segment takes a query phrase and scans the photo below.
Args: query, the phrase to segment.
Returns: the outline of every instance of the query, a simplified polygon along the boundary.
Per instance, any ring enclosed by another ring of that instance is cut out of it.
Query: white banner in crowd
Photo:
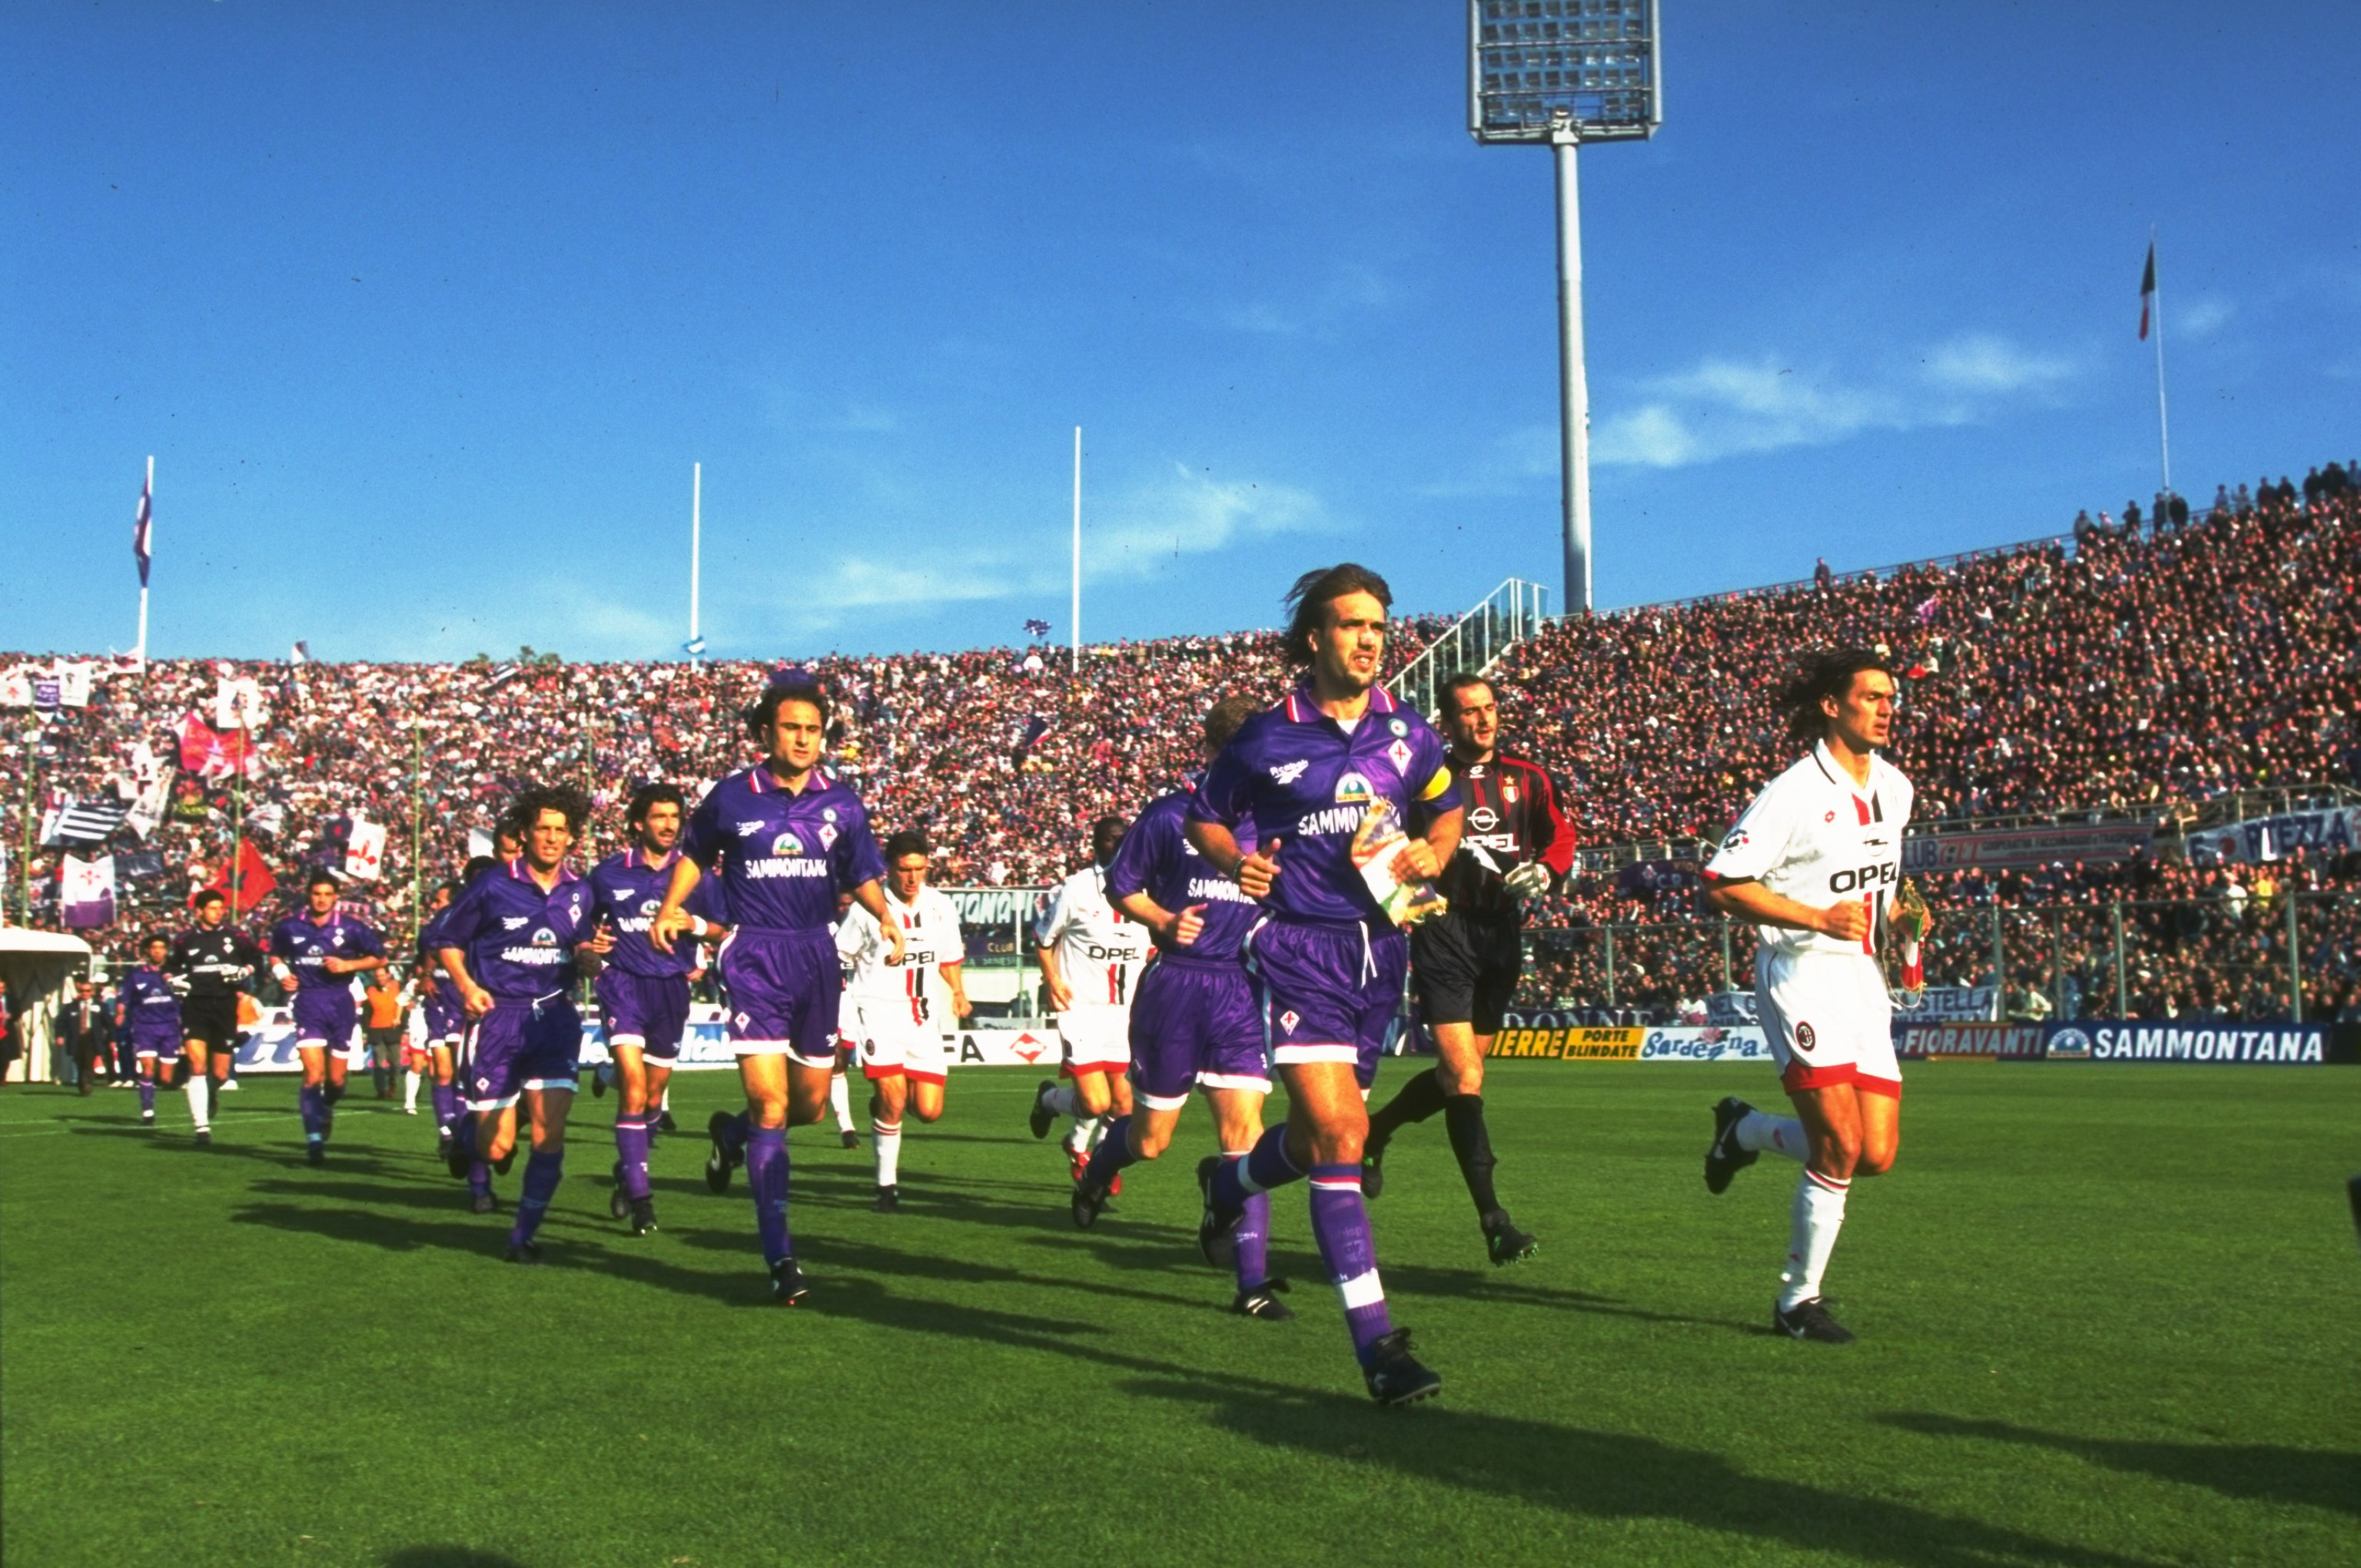
[[[2189,833],[2185,840],[2190,861],[2201,865],[2223,862],[2257,863],[2274,861],[2301,849],[2312,856],[2351,853],[2361,836],[2361,806],[2290,813],[2246,820],[2226,827]]]
[[[1928,987],[1922,992],[1916,1006],[1905,1007],[1897,998],[1894,1006],[1895,1019],[1928,1023],[1988,1021],[1997,1017],[1995,988],[1989,986]],[[1708,998],[1708,1023],[1723,1026],[1751,1025],[1759,1022],[1755,998],[1752,991],[1717,992]]]
[[[1904,871],[1907,873],[1977,867],[1995,869],[2030,869],[2056,862],[2117,863],[2153,845],[2154,827],[2148,823],[2117,821],[2090,824],[2057,824],[2010,829],[1981,829],[1957,832],[1905,834],[1903,849]]]
[[[343,868],[344,875],[352,880],[375,881],[380,872],[389,833],[385,825],[371,822],[356,816],[352,821]]]
[[[1755,1025],[1735,1027],[1684,1026],[1648,1029],[1637,1058],[1643,1062],[1686,1063],[1734,1062],[1769,1062],[1774,1059],[1763,1031]]]

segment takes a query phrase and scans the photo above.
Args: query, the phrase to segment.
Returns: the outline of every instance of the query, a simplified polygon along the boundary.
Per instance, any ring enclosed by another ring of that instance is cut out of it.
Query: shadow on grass
[[[1989,1568],[1995,1563],[2053,1563],[2073,1568],[2131,1568],[2148,1560],[2054,1541],[1998,1526],[1741,1471],[1718,1453],[1681,1448],[1642,1436],[1593,1431],[1432,1406],[1389,1416],[1341,1395],[1311,1395],[1241,1378],[1207,1378],[1193,1374],[1180,1379],[1141,1379],[1125,1384],[1126,1392],[1200,1409],[1212,1425],[1275,1449],[1390,1470],[1398,1475],[1601,1520],[1660,1519],[1810,1552],[1910,1568]]]
[[[385,1568],[525,1568],[524,1564],[506,1555],[455,1545],[427,1545],[402,1549],[389,1554],[383,1561]]]
[[[2073,1454],[2102,1466],[2202,1486],[2239,1499],[2301,1504],[2352,1514],[2361,1514],[2361,1454],[2254,1444],[2212,1444],[2092,1439],[2041,1431],[1997,1421],[1965,1420],[1924,1413],[1899,1413],[1880,1418],[1888,1424],[1929,1436],[1946,1438],[1968,1437],[2040,1446]]]

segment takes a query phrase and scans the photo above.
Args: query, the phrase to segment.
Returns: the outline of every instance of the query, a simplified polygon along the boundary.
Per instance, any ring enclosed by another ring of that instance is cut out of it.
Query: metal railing
[[[2361,1018],[2361,894],[2276,892],[2272,896],[1964,906],[1939,911],[1923,956],[1928,987],[1993,987],[2001,1016],[2018,1020],[2180,1017],[2309,1021]],[[1680,921],[1532,928],[1525,933],[1526,973],[1518,999],[1521,1008],[1615,1014],[1635,1023],[1674,1025],[1715,992],[1752,990],[1755,940],[1752,927],[1719,917]]]
[[[1438,712],[1441,687],[1452,675],[1463,672],[1488,674],[1510,646],[1538,632],[1547,621],[1548,589],[1544,586],[1512,577],[1505,580],[1442,633],[1388,684],[1398,699],[1430,718]]]

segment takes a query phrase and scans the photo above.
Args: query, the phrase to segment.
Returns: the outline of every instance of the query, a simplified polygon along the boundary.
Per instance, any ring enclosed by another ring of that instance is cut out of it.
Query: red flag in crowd
[[[252,840],[247,839],[240,843],[235,890],[226,869],[209,884],[229,894],[234,915],[241,916],[257,908],[276,891],[277,883],[266,861]]]

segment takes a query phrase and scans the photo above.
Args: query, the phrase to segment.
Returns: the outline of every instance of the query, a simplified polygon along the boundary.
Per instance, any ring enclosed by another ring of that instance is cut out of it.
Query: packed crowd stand
[[[1494,673],[1506,742],[1552,769],[1582,844],[1706,844],[1718,838],[1752,792],[1793,759],[1770,697],[1791,654],[1811,645],[1853,641],[1889,652],[1905,689],[1894,757],[1917,787],[1917,820],[2081,812],[2185,823],[2207,802],[2244,789],[2361,784],[2360,468],[2329,464],[2306,478],[2229,493],[2196,520],[2182,506],[2078,519],[2072,535],[1936,563],[1560,621],[1511,650]],[[84,707],[42,715],[33,778],[16,713],[0,762],[0,797],[32,807],[115,793],[139,742],[172,766],[182,716],[208,713],[224,677],[258,683],[258,762],[247,779],[178,773],[166,819],[144,842],[122,828],[118,917],[86,937],[115,965],[140,933],[176,919],[190,891],[222,882],[239,822],[291,897],[305,861],[340,862],[346,823],[359,816],[389,830],[381,874],[348,887],[350,907],[401,938],[411,929],[413,831],[429,883],[457,872],[469,840],[528,780],[586,784],[598,806],[588,850],[610,852],[631,787],[655,778],[697,787],[752,758],[737,713],[773,663],[570,663],[526,650],[516,661],[423,665],[168,661],[106,671]],[[1284,689],[1275,636],[1252,632],[1085,648],[1079,673],[1050,646],[807,660],[840,700],[832,754],[884,827],[925,827],[939,847],[942,884],[1046,885],[1078,863],[1093,817],[1134,809],[1193,765],[1198,719],[1217,695]],[[2269,867],[2195,867],[2161,853],[2121,864],[1944,873],[1925,880],[1938,918],[1929,984],[1992,984],[1998,965],[2009,1015],[2114,1010],[2115,905],[2124,908],[2125,993],[2139,1015],[2286,1016],[2290,898],[2308,1016],[2361,1018],[2361,858],[2301,852]],[[1752,950],[1741,929],[1730,948],[1680,875],[1646,886],[1606,867],[1580,872],[1535,911],[1529,1003],[1614,1004],[1656,1021],[1684,1016],[1723,984],[1725,950],[1742,990]],[[56,850],[11,846],[10,909],[31,885],[34,924],[56,925]],[[1449,624],[1430,617],[1396,622],[1389,658],[1398,669]]]

